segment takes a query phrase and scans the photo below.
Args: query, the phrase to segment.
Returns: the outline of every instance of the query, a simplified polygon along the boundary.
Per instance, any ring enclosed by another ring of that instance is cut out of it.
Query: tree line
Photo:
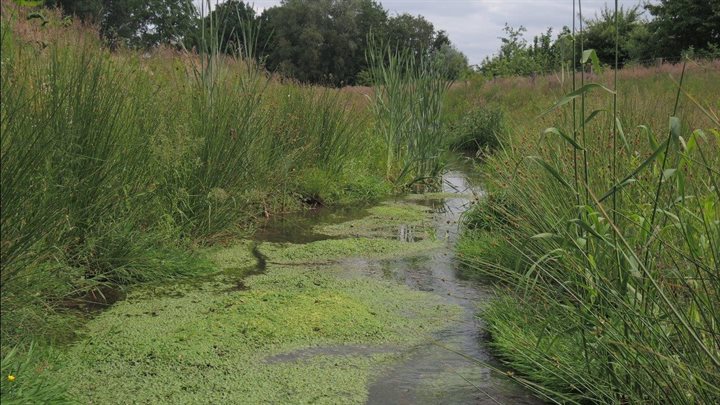
[[[659,59],[677,61],[684,55],[705,58],[720,58],[720,1],[694,0],[662,0],[640,6],[619,9],[616,18],[615,11],[606,7],[599,15],[584,19],[581,33],[578,25],[575,36],[569,27],[565,27],[553,38],[552,28],[534,38],[530,43],[524,36],[526,29],[522,26],[514,28],[506,24],[500,49],[493,57],[488,57],[477,67],[479,71],[488,76],[525,75],[556,71],[571,64],[574,46],[577,60],[583,49],[594,49],[602,64],[613,66],[615,61],[616,32],[618,36],[618,62],[621,67],[629,63],[647,64],[656,63]]]
[[[149,48],[163,44],[199,51],[216,39],[219,50],[230,53],[251,51],[269,70],[303,82],[337,86],[370,84],[366,56],[371,35],[388,46],[410,50],[418,56],[430,57],[445,66],[449,79],[458,79],[470,70],[466,56],[456,49],[444,31],[438,30],[425,17],[406,14],[392,15],[376,0],[287,0],[258,14],[249,4],[240,0],[230,0],[215,4],[210,12],[206,0],[201,11],[189,0],[44,0],[47,6],[61,8],[66,13],[98,26],[103,37],[111,47]],[[651,64],[658,59],[677,60],[684,54],[707,58],[720,57],[720,1],[694,0],[660,0],[618,11],[617,22],[614,10],[606,8],[600,14],[583,20],[582,31],[564,27],[557,35],[550,29],[528,41],[525,27],[514,28],[506,24],[499,51],[474,68],[486,76],[527,75],[555,71],[570,65],[574,53],[578,59],[582,49],[594,49],[602,64],[613,65],[615,56],[615,34],[619,35],[618,54],[620,67],[630,63]],[[252,32],[252,43],[247,43],[247,32]]]
[[[371,36],[387,46],[410,50],[418,56],[432,58],[445,66],[449,78],[456,79],[468,69],[467,57],[455,48],[444,31],[435,29],[432,23],[423,17],[406,14],[392,15],[375,0],[283,0],[280,5],[266,9],[259,15],[247,2],[236,0],[214,3],[210,12],[206,2],[199,11],[191,0],[46,0],[46,6],[59,7],[66,13],[91,23],[97,24],[104,39],[113,47],[149,48],[163,44],[198,50],[209,47],[208,41],[215,41],[217,49],[226,53],[252,51],[254,56],[262,60],[267,69],[304,82],[340,86],[345,85],[368,84],[369,77],[366,56]]]

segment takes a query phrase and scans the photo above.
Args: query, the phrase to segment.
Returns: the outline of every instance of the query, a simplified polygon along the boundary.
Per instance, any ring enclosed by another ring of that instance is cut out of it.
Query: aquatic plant
[[[426,55],[417,55],[409,50],[395,49],[371,37],[369,50],[367,56],[369,71],[374,87],[374,93],[372,106],[375,113],[378,128],[385,142],[386,177],[403,186],[408,186],[419,182],[435,180],[443,168],[441,153],[446,145],[443,139],[442,125],[443,99],[451,83],[448,79],[438,61]]]

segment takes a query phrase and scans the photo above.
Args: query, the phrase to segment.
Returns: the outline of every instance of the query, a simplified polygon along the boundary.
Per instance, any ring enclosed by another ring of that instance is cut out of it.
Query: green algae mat
[[[137,288],[120,302],[90,321],[83,331],[83,337],[66,352],[57,376],[67,384],[71,397],[82,403],[362,403],[366,401],[368,382],[386,367],[401,359],[412,347],[433,341],[433,334],[447,326],[461,309],[443,302],[437,295],[416,291],[392,281],[363,275],[362,269],[354,270],[347,258],[373,260],[411,255],[440,246],[427,231],[418,240],[407,242],[391,237],[400,224],[423,228],[429,216],[424,207],[396,202],[370,209],[368,217],[326,227],[319,225],[315,231],[341,238],[302,244],[277,244],[242,241],[233,247],[209,251],[208,256],[222,271],[214,278],[180,285]],[[256,265],[256,257],[268,265],[263,272],[238,280]]]

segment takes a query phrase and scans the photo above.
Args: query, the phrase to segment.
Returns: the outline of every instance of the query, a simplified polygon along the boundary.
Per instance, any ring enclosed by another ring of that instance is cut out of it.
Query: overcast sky
[[[555,34],[565,25],[572,26],[572,8],[573,0],[383,0],[379,2],[393,15],[405,13],[416,15],[420,14],[433,23],[437,30],[445,30],[458,49],[468,56],[470,64],[478,64],[486,57],[498,51],[501,41],[497,38],[503,34],[502,30],[506,22],[514,27],[523,26],[527,28],[526,39],[531,40],[533,36],[545,31],[549,27],[553,27]],[[583,16],[588,18],[597,14],[606,6],[614,7],[614,0],[582,0]],[[280,0],[255,0],[249,2],[259,11],[280,4]],[[646,0],[619,0],[619,4],[627,8],[646,2]],[[195,0],[197,4],[202,0]]]

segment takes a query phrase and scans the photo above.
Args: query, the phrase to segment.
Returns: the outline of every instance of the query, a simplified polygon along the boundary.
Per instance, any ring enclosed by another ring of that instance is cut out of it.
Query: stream
[[[215,273],[184,281],[179,280],[140,286],[92,318],[80,333],[81,338],[67,350],[58,366],[58,376],[79,403],[258,403],[483,404],[532,404],[541,402],[501,372],[503,366],[492,358],[482,322],[477,316],[480,305],[493,297],[490,288],[460,276],[454,254],[461,215],[482,195],[481,180],[459,161],[442,178],[442,192],[400,197],[369,207],[323,208],[269,220],[251,240],[237,240],[231,246],[211,248],[201,253],[214,264]]]
[[[502,370],[502,365],[494,359],[487,346],[487,338],[484,334],[482,320],[477,317],[478,305],[491,297],[490,289],[476,281],[464,279],[460,276],[454,254],[454,244],[458,241],[460,216],[472,206],[474,200],[482,196],[481,179],[460,162],[455,162],[452,168],[442,176],[442,193],[431,194],[426,198],[400,198],[397,202],[411,202],[429,207],[432,211],[432,224],[436,237],[444,240],[443,247],[408,257],[379,260],[353,258],[342,261],[345,273],[395,280],[415,290],[436,294],[448,303],[462,307],[462,316],[435,335],[436,341],[414,347],[403,354],[403,360],[383,370],[370,382],[368,404],[406,404],[429,403],[456,404],[538,404],[542,402],[516,383],[487,366]],[[259,241],[300,243],[306,243],[329,238],[311,231],[318,224],[362,218],[365,214],[361,209],[344,208],[336,211],[324,209],[310,216],[284,218],[270,223],[256,237]],[[319,347],[297,355],[302,356],[322,354],[367,354],[370,349],[363,347]],[[413,227],[399,225],[397,229],[397,240],[414,242]]]

